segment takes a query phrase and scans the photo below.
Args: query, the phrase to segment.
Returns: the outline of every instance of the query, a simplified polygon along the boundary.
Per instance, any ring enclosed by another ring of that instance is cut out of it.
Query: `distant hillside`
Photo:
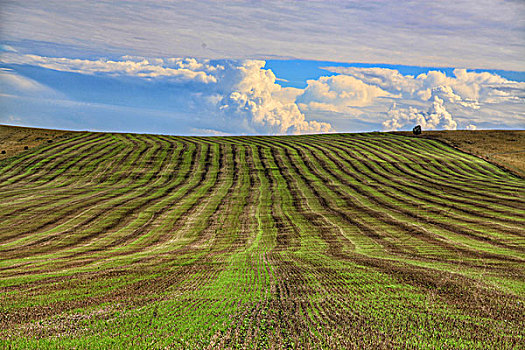
[[[0,348],[245,348],[380,349],[403,348],[500,349],[523,348],[525,333],[525,180],[491,163],[426,136],[414,137],[390,133],[239,137],[186,137],[109,133],[33,131],[3,127],[3,140],[16,140],[9,157],[0,162]]]
[[[456,131],[425,131],[421,136],[413,136],[443,141],[450,145],[463,151],[480,157],[507,169],[525,178],[525,130],[478,130],[474,131],[462,130]],[[412,133],[398,133],[410,136]]]
[[[393,132],[396,134],[413,137],[439,140],[465,152],[475,155],[515,173],[525,178],[525,130],[480,130],[474,131],[459,130],[455,131],[425,131],[419,136],[413,136],[411,132]],[[50,141],[56,138],[64,138],[69,137],[79,132],[73,131],[68,131],[45,129],[0,125],[0,151],[5,150],[5,154],[0,154],[0,160],[24,151],[24,147],[32,148]]]
[[[25,148],[31,149],[46,143],[50,143],[57,139],[64,139],[74,134],[75,132],[55,130],[34,128],[19,127],[13,126],[0,125],[0,160],[4,159],[25,151]]]

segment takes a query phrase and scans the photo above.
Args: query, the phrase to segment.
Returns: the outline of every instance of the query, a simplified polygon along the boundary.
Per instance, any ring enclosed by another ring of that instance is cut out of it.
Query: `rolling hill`
[[[513,173],[433,138],[386,133],[237,137],[195,137],[81,132],[50,133],[24,149],[19,147],[0,162],[0,345],[19,348],[320,348],[371,348],[509,349],[525,347],[525,180],[519,175],[524,153],[514,155],[518,170]],[[523,143],[523,133],[513,136]]]

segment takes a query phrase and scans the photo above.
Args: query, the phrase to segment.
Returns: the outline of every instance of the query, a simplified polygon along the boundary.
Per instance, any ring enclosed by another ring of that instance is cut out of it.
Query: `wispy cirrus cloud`
[[[200,57],[217,59],[230,58],[245,59],[279,57],[294,57],[299,59],[401,64],[409,65],[517,70],[525,71],[525,64],[522,58],[525,54],[524,28],[525,4],[521,1],[475,0],[443,1],[391,1],[385,0],[365,1],[263,1],[176,1],[162,0],[146,1],[132,0],[124,2],[94,1],[23,0],[2,2],[2,34],[0,39],[27,53],[68,57],[72,54],[84,58],[91,55],[113,55],[118,57],[126,53],[151,57]]]
[[[36,95],[48,97],[58,97],[59,95],[56,91],[42,84],[35,80],[17,74],[14,70],[7,68],[0,68],[0,93],[8,94],[29,95]]]

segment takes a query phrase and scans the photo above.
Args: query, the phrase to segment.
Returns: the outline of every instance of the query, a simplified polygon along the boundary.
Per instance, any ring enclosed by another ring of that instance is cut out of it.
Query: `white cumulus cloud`
[[[435,129],[456,130],[457,126],[457,122],[453,120],[452,116],[446,109],[443,104],[443,100],[436,96],[430,107],[427,111],[421,111],[414,107],[404,108],[397,108],[396,103],[389,109],[388,114],[389,119],[383,122],[383,126],[385,130],[396,130],[409,128],[415,125],[419,125],[424,129],[434,130]]]
[[[265,62],[258,60],[247,60],[240,63],[230,61],[224,65],[224,69],[219,74],[217,91],[219,98],[215,102],[222,115],[227,117],[227,123],[237,123],[233,126],[242,125],[244,129],[253,133],[291,134],[325,132],[332,130],[330,124],[313,121],[306,121],[305,116],[299,109],[295,102],[291,102],[289,98],[281,98],[286,94],[281,86],[276,83],[276,78],[272,71],[263,69]]]
[[[387,98],[375,101],[376,105],[382,105],[386,112],[387,120],[383,121],[383,126],[387,129],[395,130],[408,127],[408,121],[423,120],[422,124],[432,128],[453,128],[453,122],[435,123],[437,115],[444,121],[450,119],[462,127],[482,123],[488,125],[523,128],[525,115],[525,83],[508,80],[498,75],[487,72],[471,72],[464,69],[455,69],[451,77],[440,71],[432,70],[417,76],[404,75],[393,69],[379,68],[333,67],[324,67],[329,71],[352,77],[366,84],[378,87],[389,93],[392,99]],[[375,118],[382,118],[378,114]]]
[[[2,56],[0,62],[7,64],[37,66],[57,71],[96,75],[115,78],[130,77],[148,82],[166,82],[173,91],[173,96],[169,97],[178,102],[173,114],[193,114],[199,117],[193,122],[207,126],[197,128],[227,133],[274,134],[291,134],[329,132],[333,130],[329,123],[308,120],[295,102],[295,97],[300,93],[299,89],[285,88],[276,83],[276,78],[272,71],[264,68],[265,60],[220,60],[214,61],[191,58],[149,58],[125,56],[118,60],[97,59],[93,60],[47,57],[26,54],[8,53]],[[33,90],[41,85],[31,79],[4,71],[4,79],[20,85],[25,84],[24,90]]]
[[[332,111],[337,112],[343,112],[349,108],[362,107],[370,105],[379,97],[391,96],[391,94],[380,87],[368,84],[354,77],[347,75],[338,75],[329,77],[321,77],[317,80],[307,80],[308,84],[303,93],[296,99],[303,109]]]

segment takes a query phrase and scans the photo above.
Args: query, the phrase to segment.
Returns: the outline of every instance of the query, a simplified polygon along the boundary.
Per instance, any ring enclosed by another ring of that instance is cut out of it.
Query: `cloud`
[[[35,94],[47,97],[60,97],[59,93],[51,88],[44,85],[32,79],[20,75],[8,68],[0,68],[0,92],[6,94],[30,95]]]
[[[417,76],[399,74],[398,70],[381,68],[333,67],[325,67],[326,70],[355,78],[362,82],[382,89],[391,95],[374,101],[376,107],[383,106],[383,110],[389,110],[386,114],[387,119],[383,121],[383,126],[388,129],[396,129],[409,126],[408,121],[420,120],[422,125],[426,125],[430,128],[442,127],[451,129],[454,123],[450,122],[448,115],[452,116],[452,120],[462,127],[477,124],[484,124],[488,127],[524,127],[525,112],[523,108],[525,100],[525,83],[509,80],[488,72],[477,73],[468,71],[464,69],[455,69],[451,77],[436,69]],[[437,116],[443,122],[436,123]],[[376,112],[375,116],[381,118]]]
[[[367,84],[360,80],[348,75],[339,75],[328,77],[321,77],[317,80],[308,80],[306,88],[302,94],[297,97],[297,101],[304,110],[315,110],[339,112],[344,112],[351,108],[368,106],[374,102],[376,98],[390,96],[391,94],[376,86]]]
[[[233,134],[229,134],[221,131],[211,129],[191,128],[190,130],[194,135],[207,136],[230,136]]]
[[[0,44],[0,52],[16,52],[18,51],[11,46],[10,45]]]
[[[341,74],[351,76],[365,83],[379,87],[382,89],[396,93],[404,92],[412,95],[419,87],[413,76],[400,74],[397,70],[385,68],[375,68],[377,67],[369,68],[347,67],[322,67],[322,69],[332,72]]]
[[[124,107],[132,108],[135,114],[154,115],[159,125],[172,125],[174,131],[183,119],[186,130],[210,131],[226,134],[294,134],[323,132],[410,129],[417,123],[424,129],[521,128],[525,128],[525,83],[509,80],[488,72],[479,73],[456,68],[451,76],[435,69],[416,76],[401,74],[398,70],[381,68],[329,67],[324,68],[338,75],[309,80],[305,89],[282,87],[274,73],[265,67],[264,60],[214,60],[190,58],[152,58],[125,56],[119,59],[76,59],[40,56],[9,52],[1,56],[0,60],[5,66],[0,72],[3,94],[60,101],[58,105],[65,106],[68,100],[82,108],[84,103],[125,118]],[[10,113],[23,116],[14,106]],[[109,108],[110,104],[120,108]]]
[[[8,115],[5,119],[6,122],[11,125],[14,125],[21,122],[22,120],[22,119],[13,115]]]
[[[320,123],[316,121],[306,121],[305,116],[299,109],[296,103],[282,97],[287,94],[282,87],[276,83],[276,78],[272,71],[263,69],[265,62],[258,60],[247,60],[241,62],[229,61],[224,64],[224,68],[218,76],[217,92],[212,95],[211,103],[215,105],[226,122],[223,127],[229,129],[228,125],[242,126],[246,130],[251,133],[292,134],[324,132],[331,131],[331,126],[327,123]]]
[[[453,120],[452,116],[446,109],[443,104],[443,100],[436,96],[429,109],[425,112],[413,107],[405,108],[397,108],[395,103],[389,110],[387,114],[389,119],[383,122],[383,126],[385,131],[410,128],[416,125],[420,125],[424,129],[431,130],[435,129],[456,130],[457,126],[457,122]]]
[[[194,115],[195,129],[212,130],[223,133],[266,134],[292,134],[326,132],[332,131],[330,123],[307,120],[294,101],[300,90],[291,88],[283,88],[276,82],[276,78],[272,71],[264,69],[265,62],[260,60],[200,60],[193,58],[148,58],[125,56],[120,60],[94,59],[96,60],[59,58],[22,54],[6,54],[1,57],[2,63],[17,66],[37,66],[49,70],[94,75],[107,80],[93,87],[106,91],[108,84],[107,78],[114,79],[109,86],[124,86],[107,92],[115,96],[99,96],[99,101],[85,101],[106,104],[110,100],[126,101],[131,105],[136,106],[139,100],[145,99],[145,108],[153,106],[166,109],[175,115]],[[44,97],[36,89],[44,86],[31,79],[4,71],[5,79],[20,86],[25,84],[24,91],[32,90],[35,96]],[[124,89],[129,90],[137,95],[125,95]],[[91,98],[97,97],[97,93],[90,93]],[[12,91],[19,91],[14,88],[7,88]],[[55,82],[62,79],[50,79]],[[161,106],[164,102],[169,105]]]
[[[478,100],[484,102],[488,97],[505,96],[501,94],[501,89],[513,89],[525,90],[525,83],[511,81],[494,74],[487,72],[470,72],[465,69],[453,69],[454,76],[450,77],[438,70],[434,70],[421,74],[416,77],[409,75],[402,75],[397,70],[384,68],[331,67],[324,67],[325,70],[354,77],[368,84],[375,85],[393,93],[401,93],[404,98],[417,98],[423,100],[428,100],[436,94],[447,100],[459,102],[461,101],[465,102],[467,107],[468,102]]]
[[[206,60],[200,62],[193,58],[170,58],[166,59],[158,58],[150,60],[140,57],[124,56],[122,61],[102,59],[93,60],[46,57],[30,54],[23,55],[11,53],[7,53],[1,56],[0,61],[5,64],[18,64],[39,66],[59,71],[74,72],[85,74],[89,74],[106,73],[114,75],[124,75],[135,76],[145,78],[170,78],[173,80],[182,82],[187,81],[191,81],[203,83],[209,83],[216,82],[216,78],[211,73],[222,67],[209,65]]]
[[[82,57],[111,54],[117,56],[131,52],[137,55],[150,56],[206,57],[216,59],[238,58],[243,59],[278,57],[294,57],[300,59],[399,64],[438,67],[465,67],[525,71],[523,18],[525,11],[524,1],[472,0],[450,1],[366,1],[359,0],[337,1],[211,1],[128,0],[124,5],[118,1],[101,1],[23,0],[25,1],[2,1],[2,39],[28,50],[39,48],[42,55],[66,56],[72,52]]]

